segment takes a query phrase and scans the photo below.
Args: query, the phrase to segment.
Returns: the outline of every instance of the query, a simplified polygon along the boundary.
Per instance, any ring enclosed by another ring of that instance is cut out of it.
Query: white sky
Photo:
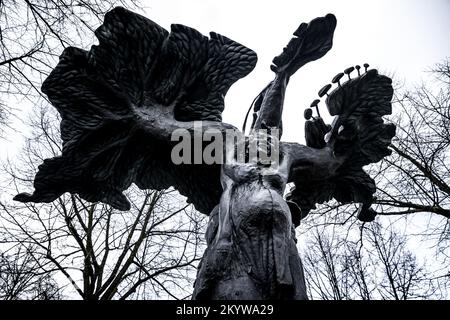
[[[360,0],[270,1],[254,1],[232,0],[223,1],[199,0],[190,1],[178,0],[146,0],[146,16],[169,30],[171,23],[180,23],[195,28],[206,35],[210,30],[220,33],[253,49],[258,55],[258,64],[252,73],[232,86],[226,98],[226,107],[223,120],[240,128],[247,109],[256,95],[274,77],[269,67],[274,56],[278,55],[290,39],[292,34],[301,22],[307,22],[316,17],[331,13],[335,14],[338,21],[332,50],[323,58],[307,65],[296,73],[290,82],[286,96],[284,116],[284,140],[303,142],[303,111],[317,96],[317,91],[332,79],[335,74],[352,65],[368,62],[371,66],[389,75],[395,74],[399,80],[406,79],[407,84],[416,83],[424,76],[423,71],[435,63],[450,55],[449,33],[450,29],[450,0],[382,0],[364,1]]]

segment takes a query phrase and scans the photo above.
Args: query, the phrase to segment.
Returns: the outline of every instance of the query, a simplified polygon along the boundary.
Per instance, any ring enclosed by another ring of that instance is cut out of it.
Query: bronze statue
[[[301,24],[282,53],[273,60],[274,79],[255,99],[250,134],[239,142],[227,141],[222,163],[175,164],[170,156],[175,143],[171,138],[174,131],[183,129],[191,135],[196,135],[195,121],[202,121],[201,133],[214,129],[224,136],[227,131],[240,132],[237,128],[221,121],[225,95],[230,86],[254,68],[257,58],[253,51],[219,34],[211,33],[209,39],[190,27],[172,24],[170,33],[152,21],[120,7],[108,12],[103,24],[95,33],[100,43],[87,51],[76,48],[67,48],[60,57],[60,61],[41,88],[61,114],[62,156],[44,160],[35,178],[33,194],[21,193],[14,198],[19,201],[50,202],[66,192],[75,193],[87,201],[101,201],[121,210],[128,210],[130,205],[123,193],[133,182],[140,188],[160,189],[174,186],[201,212],[211,217],[206,235],[208,246],[200,265],[193,295],[194,299],[307,299],[301,262],[296,247],[295,228],[315,205],[333,198],[344,203],[360,203],[358,218],[363,221],[374,220],[374,211],[370,209],[376,184],[362,169],[365,165],[377,162],[391,153],[388,147],[395,132],[395,125],[384,123],[383,116],[390,114],[393,91],[390,79],[365,65],[364,71],[358,66],[349,68],[332,79],[336,88],[328,94],[333,85],[327,85],[319,91],[319,97],[325,97],[328,110],[335,118],[332,125],[327,125],[320,116],[317,99],[305,112],[306,146],[281,141],[283,100],[290,77],[302,66],[323,56],[331,49],[337,19],[331,14]],[[272,154],[278,150],[277,157],[265,162],[258,158],[259,154]],[[290,181],[295,185],[284,198],[285,188]],[[256,158],[249,152],[251,144],[256,146]],[[240,146],[244,153],[242,157],[237,154]],[[345,73],[349,79],[340,84]],[[352,80],[351,73],[356,69],[357,74]]]

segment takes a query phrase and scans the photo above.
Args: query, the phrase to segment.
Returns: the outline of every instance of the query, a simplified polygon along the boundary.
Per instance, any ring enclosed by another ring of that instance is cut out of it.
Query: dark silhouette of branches
[[[412,91],[403,92],[397,99],[395,106],[397,110],[397,138],[392,145],[393,155],[385,160],[386,169],[381,173],[378,193],[379,215],[395,215],[407,213],[430,212],[450,219],[450,177],[448,156],[450,149],[450,75],[447,61],[441,64],[436,65],[432,72],[436,79],[436,83],[425,84]]]
[[[57,201],[47,204],[21,204],[9,201],[19,186],[30,185],[37,165],[42,159],[59,154],[60,145],[57,113],[44,107],[31,116],[32,135],[28,140],[21,158],[13,163],[7,163],[4,168],[10,177],[5,194],[6,200],[0,199],[0,239],[3,244],[23,250],[32,246],[33,250],[28,250],[30,256],[41,264],[33,266],[40,273],[52,272],[64,279],[59,285],[66,285],[65,294],[75,297],[74,292],[82,299],[91,300],[169,298],[186,298],[190,296],[192,283],[202,251],[204,217],[184,202],[175,190],[162,190],[162,191],[130,189],[128,195],[132,203],[131,210],[127,212],[121,212],[101,203],[90,203],[83,200],[76,195],[63,195]]]
[[[6,124],[7,115],[14,112],[16,102],[13,98],[25,98],[34,104],[39,99],[45,99],[40,90],[41,84],[56,64],[59,55],[65,47],[72,46],[85,47],[93,42],[93,32],[100,24],[105,13],[114,7],[119,5],[133,9],[138,9],[138,0],[14,0],[1,0],[0,5],[0,93],[2,97],[0,104],[0,124]]]
[[[170,190],[140,192],[135,189],[133,209],[126,213],[118,212],[104,205],[87,203],[73,195],[61,197],[57,202],[47,205],[18,207],[1,203],[1,217],[3,221],[2,235],[4,243],[21,248],[33,246],[34,250],[27,250],[34,260],[46,261],[35,266],[37,272],[45,274],[50,270],[63,275],[66,279],[66,283],[83,299],[94,300],[124,299],[134,297],[145,298],[170,297],[183,298],[189,296],[191,283],[201,254],[199,247],[201,243],[201,218],[187,206],[175,209],[174,203],[180,203],[176,198],[171,198],[175,192]],[[157,288],[140,292],[139,287],[145,283],[153,281]]]
[[[42,270],[40,266],[44,262],[35,259],[35,256],[31,253],[36,249],[32,246],[24,247],[13,248],[5,252],[0,252],[0,300],[20,300],[24,299],[35,300],[57,300],[62,298],[61,293],[61,288],[54,279],[51,271],[47,270]]]

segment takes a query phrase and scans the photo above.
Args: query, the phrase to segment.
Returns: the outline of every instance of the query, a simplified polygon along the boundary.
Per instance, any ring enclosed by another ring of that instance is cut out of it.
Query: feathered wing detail
[[[163,28],[149,19],[119,7],[109,12],[105,16],[103,24],[94,32],[100,44],[92,46],[89,55],[88,64],[93,73],[101,77],[104,82],[111,84],[113,90],[123,92],[131,103],[137,106],[142,105],[144,98],[144,92],[148,91],[151,84],[156,76],[155,63],[161,55],[164,44],[171,35]],[[52,78],[50,77],[46,80],[47,84]],[[43,90],[46,94],[44,89],[46,86],[44,82]],[[163,82],[160,87],[165,87]],[[54,79],[59,80],[56,76]]]
[[[329,111],[332,116],[336,116],[328,143],[337,155],[344,154],[349,154],[348,162],[355,166],[363,166],[372,163],[376,163],[386,156],[390,155],[391,151],[388,148],[395,133],[395,124],[385,124],[382,117],[391,114],[392,110],[391,100],[393,95],[392,80],[388,77],[379,74],[377,70],[373,69],[360,76],[345,83],[340,87],[336,88],[326,99],[327,106]]]
[[[379,74],[376,70],[370,70],[365,73],[338,86],[326,99],[327,106],[331,115],[336,116],[329,132],[321,131],[326,143],[324,148],[331,150],[334,157],[341,160],[341,164],[329,178],[323,179],[311,180],[304,184],[302,173],[290,178],[296,184],[287,196],[287,200],[295,202],[301,210],[303,217],[319,203],[327,202],[333,198],[342,203],[349,203],[353,202],[362,204],[357,217],[363,221],[370,221],[374,219],[374,211],[370,209],[376,189],[374,180],[363,170],[363,166],[380,161],[384,157],[390,155],[391,151],[388,147],[395,134],[395,125],[384,123],[383,116],[391,114],[392,110],[391,102],[393,94],[392,82],[390,78]],[[306,130],[307,140],[317,140],[319,137],[307,137],[318,132]]]
[[[179,25],[172,25],[170,33],[151,20],[119,7],[106,14],[104,22],[95,32],[100,43],[87,51],[76,48],[67,48],[61,56],[59,63],[44,82],[42,89],[61,116],[61,134],[63,142],[63,150],[61,156],[45,160],[35,177],[33,194],[21,193],[14,198],[19,201],[50,202],[65,192],[76,193],[88,201],[102,201],[122,210],[128,209],[130,204],[122,192],[134,182],[141,188],[159,189],[174,186],[194,204],[199,211],[208,214],[218,202],[222,191],[220,183],[220,165],[173,165],[170,156],[172,145],[166,138],[155,136],[155,130],[145,130],[142,125],[143,117],[148,125],[157,120],[157,112],[151,113],[152,108],[173,110],[174,121],[206,120],[221,121],[221,113],[224,107],[224,96],[231,85],[254,68],[257,58],[254,52],[231,40],[213,33],[209,39],[190,27]]]
[[[208,57],[200,75],[186,87],[187,91],[175,109],[175,117],[180,121],[203,120],[221,121],[221,114],[224,108],[224,98],[228,90],[234,82],[248,74],[254,68],[256,61],[256,56],[253,51],[221,35],[212,32],[210,35]]]

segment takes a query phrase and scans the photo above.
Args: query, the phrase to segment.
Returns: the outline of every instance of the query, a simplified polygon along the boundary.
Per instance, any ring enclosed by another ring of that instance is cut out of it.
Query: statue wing
[[[172,145],[167,135],[160,134],[152,125],[158,122],[162,112],[171,110],[175,121],[179,123],[203,120],[220,123],[226,92],[234,82],[248,74],[255,66],[257,58],[253,51],[219,34],[211,33],[209,39],[190,27],[172,24],[170,33],[160,26],[146,18],[118,6],[106,14],[104,22],[95,32],[99,42],[88,51],[71,47],[64,50],[57,65],[43,84],[42,89],[61,116],[61,134],[63,145],[62,155],[43,161],[34,179],[34,194],[21,193],[14,198],[19,201],[50,202],[66,192],[74,193],[91,202],[101,201],[121,210],[128,210],[131,205],[122,192],[134,183],[141,188],[161,189],[173,186],[202,212],[208,214],[219,201],[222,189],[220,183],[220,165],[173,165],[170,156]]]
[[[392,110],[391,100],[393,95],[392,80],[388,77],[379,74],[377,70],[373,69],[344,83],[331,92],[326,99],[326,103],[329,113],[335,118],[331,126],[324,126],[322,121],[313,120],[308,122],[305,129],[306,140],[312,143],[311,147],[317,152],[321,151],[327,153],[331,162],[336,161],[332,168],[328,168],[329,176],[314,179],[314,168],[306,166],[310,172],[294,166],[290,179],[295,185],[287,196],[287,200],[294,202],[301,210],[301,216],[305,216],[318,203],[322,203],[334,199],[342,203],[361,203],[358,218],[364,221],[370,221],[375,218],[374,211],[370,208],[376,188],[374,180],[362,169],[366,165],[378,162],[384,157],[391,154],[389,146],[395,134],[395,124],[384,123],[383,116],[391,114]],[[308,183],[304,183],[306,174],[310,175]],[[325,140],[323,144],[317,143],[320,139]],[[322,89],[320,95],[326,95]]]

